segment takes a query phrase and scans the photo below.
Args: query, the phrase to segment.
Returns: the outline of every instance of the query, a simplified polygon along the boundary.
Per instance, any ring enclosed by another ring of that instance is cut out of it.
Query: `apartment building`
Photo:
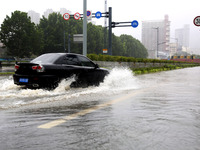
[[[189,39],[190,35],[190,27],[187,23],[183,28],[176,29],[175,32],[175,38],[177,39],[178,43],[178,50],[181,51],[185,51],[185,49],[189,49],[189,43],[190,37]],[[187,52],[189,52],[188,50]]]
[[[143,21],[142,24],[142,41],[143,45],[147,48],[149,56],[149,58],[164,58],[169,56],[170,52],[169,41],[170,43],[170,23],[168,15],[165,15],[163,20],[159,20]]]
[[[34,22],[35,24],[39,24],[40,20],[40,14],[32,10],[30,10],[29,12],[28,10],[28,15],[31,19],[31,22]]]

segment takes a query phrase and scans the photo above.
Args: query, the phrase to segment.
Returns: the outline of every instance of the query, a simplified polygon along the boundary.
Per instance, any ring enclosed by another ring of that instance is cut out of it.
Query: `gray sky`
[[[169,19],[171,22],[171,37],[174,38],[174,30],[178,28],[182,28],[186,24],[190,24],[190,47],[195,48],[200,48],[200,41],[199,43],[200,35],[200,27],[196,27],[193,23],[193,19],[197,16],[200,16],[199,0],[139,0],[108,0],[108,7],[112,7],[113,11],[113,21],[117,22],[130,21],[136,20],[139,22],[139,26],[136,28],[129,27],[125,28],[114,28],[113,30],[114,34],[118,36],[122,34],[126,34],[131,35],[137,39],[141,40],[141,31],[142,21],[149,20],[163,20],[165,14],[169,14]],[[6,0],[0,2],[0,25],[6,16],[7,15],[11,16],[11,12],[18,10],[28,12],[29,10],[33,10],[37,12],[42,16],[45,10],[49,8],[53,9],[55,11],[59,11],[61,7],[72,11],[73,14],[77,12],[83,13],[83,0],[53,0],[49,1],[45,0],[36,0],[32,1],[26,0]],[[104,0],[87,0],[87,9],[92,11],[92,13],[99,11],[104,12]],[[103,25],[104,20],[103,18],[99,19],[94,18],[93,21],[95,21],[97,25]]]

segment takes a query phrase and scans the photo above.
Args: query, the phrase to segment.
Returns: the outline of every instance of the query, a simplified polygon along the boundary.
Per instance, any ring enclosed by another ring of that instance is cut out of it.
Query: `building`
[[[48,18],[49,14],[54,13],[52,12],[60,13],[62,15],[66,13],[72,14],[71,13],[71,11],[70,11],[65,8],[60,8],[60,11],[55,12],[57,11],[53,11],[53,9],[47,9],[44,13],[44,17],[47,18]]]
[[[31,19],[31,22],[34,22],[35,24],[39,24],[40,20],[40,14],[32,10],[30,10],[29,12],[28,10],[28,15]]]
[[[178,41],[178,50],[181,51],[186,51],[184,50],[188,51],[185,49],[189,49],[189,42],[190,38],[189,40],[190,34],[190,26],[188,25],[184,25],[184,27],[179,29],[176,29],[175,32],[175,37]]]
[[[71,11],[70,11],[65,8],[60,8],[60,14],[62,15],[66,13],[72,14],[71,13]]]
[[[143,45],[147,48],[149,56],[149,58],[161,58],[169,56],[170,52],[169,44],[170,38],[170,22],[167,15],[166,14],[163,20],[142,21],[142,41]]]
[[[48,18],[49,14],[53,13],[54,11],[51,9],[47,9],[44,13],[44,17],[47,18]]]
[[[170,50],[170,57],[175,55],[177,52],[177,43],[171,43],[169,44]]]

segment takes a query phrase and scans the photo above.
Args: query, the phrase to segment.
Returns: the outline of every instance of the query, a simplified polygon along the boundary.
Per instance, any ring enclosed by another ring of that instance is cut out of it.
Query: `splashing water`
[[[110,71],[109,75],[105,77],[104,82],[99,85],[98,87],[78,88],[71,88],[70,90],[70,84],[74,81],[74,77],[67,80],[62,80],[58,87],[55,90],[51,91],[46,90],[42,89],[34,89],[36,90],[28,89],[23,89],[18,86],[14,85],[12,77],[0,77],[0,109],[5,109],[14,107],[18,107],[26,105],[41,103],[56,101],[64,100],[75,97],[78,97],[82,95],[93,94],[98,93],[100,94],[109,91],[109,93],[113,94],[117,93],[121,91],[138,89],[139,85],[137,79],[133,75],[132,71],[127,68],[115,68]]]
[[[104,81],[100,86],[100,88],[103,87],[106,89],[107,89],[111,90],[110,89],[114,91],[120,91],[127,90],[138,89],[139,87],[138,82],[134,76],[133,77],[133,73],[130,69],[126,68],[115,68],[111,70],[110,74],[106,77]]]

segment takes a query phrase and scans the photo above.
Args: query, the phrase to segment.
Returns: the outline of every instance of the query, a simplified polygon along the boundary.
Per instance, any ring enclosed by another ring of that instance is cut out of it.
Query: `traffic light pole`
[[[112,55],[112,28],[119,27],[129,27],[131,26],[135,28],[136,26],[135,27],[132,23],[134,22],[112,22],[112,7],[109,7],[109,12],[102,13],[100,14],[105,16],[100,16],[103,17],[109,18],[109,29],[108,46],[108,54],[111,55]],[[79,18],[83,18],[83,51],[83,55],[87,56],[87,0],[83,0],[83,14],[78,14],[84,16]],[[98,20],[100,17],[98,17],[94,14],[92,14],[92,18],[96,17]],[[131,23],[131,25],[119,25],[121,24],[125,24],[127,23]],[[65,20],[68,20],[69,18],[68,19],[66,18]],[[70,18],[70,15],[69,16]],[[138,23],[137,24],[138,26]]]

